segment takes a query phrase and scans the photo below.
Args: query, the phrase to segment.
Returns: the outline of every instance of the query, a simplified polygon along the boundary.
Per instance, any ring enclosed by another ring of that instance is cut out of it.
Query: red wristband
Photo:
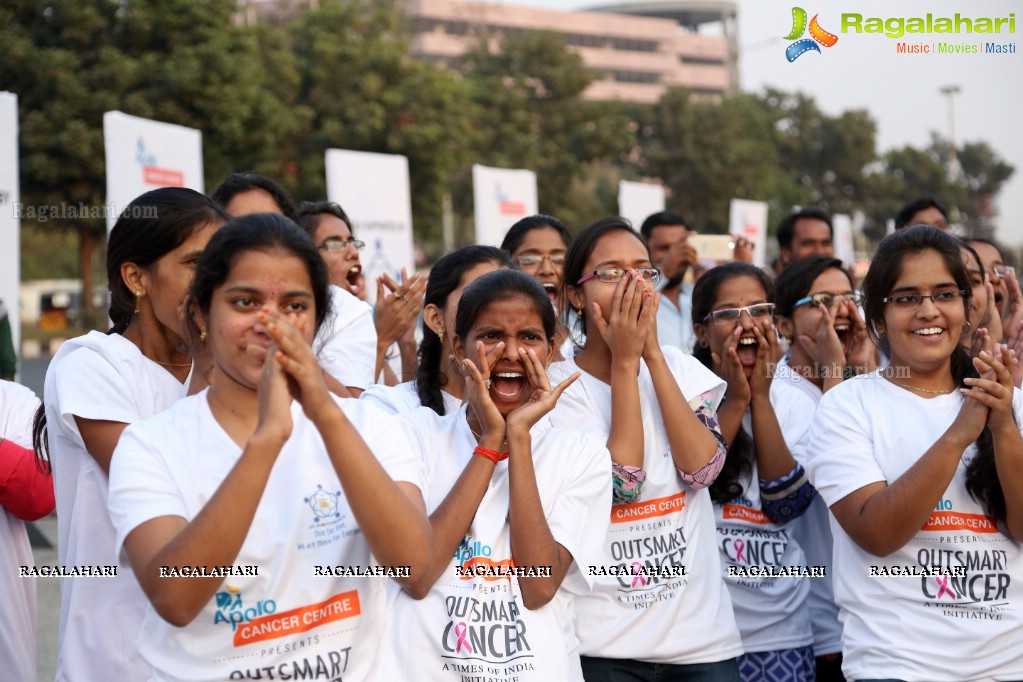
[[[473,452],[474,455],[478,455],[486,458],[494,462],[495,464],[508,458],[509,454],[508,452],[501,453],[478,445]]]

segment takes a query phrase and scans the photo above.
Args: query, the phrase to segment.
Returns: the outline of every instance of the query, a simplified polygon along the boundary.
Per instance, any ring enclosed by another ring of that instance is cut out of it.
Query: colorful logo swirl
[[[788,46],[785,52],[787,60],[791,63],[804,53],[811,51],[821,52],[819,45],[826,47],[833,47],[838,41],[838,37],[822,28],[817,21],[819,15],[815,14],[807,26],[807,12],[799,7],[792,7],[792,29],[789,34],[785,36],[785,40],[793,40],[797,41]],[[801,38],[808,27],[811,38]]]

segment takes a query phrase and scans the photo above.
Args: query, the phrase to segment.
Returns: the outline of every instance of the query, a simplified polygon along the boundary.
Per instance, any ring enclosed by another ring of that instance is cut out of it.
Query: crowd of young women
[[[116,577],[63,577],[58,680],[429,680],[462,682],[680,680],[1023,680],[1023,621],[1019,583],[1023,572],[1023,463],[1017,357],[990,328],[992,287],[976,253],[935,228],[911,227],[882,241],[860,295],[838,260],[816,256],[792,264],[775,280],[741,262],[713,267],[695,285],[691,312],[698,344],[693,356],[657,342],[658,272],[644,238],[621,218],[603,219],[572,236],[557,219],[536,215],[512,227],[503,249],[471,245],[443,256],[425,278],[380,279],[374,324],[366,316],[357,241],[344,211],[326,203],[302,207],[257,178],[235,177],[212,200],[185,189],[160,189],[138,197],[112,231],[107,258],[113,328],[65,343],[51,364],[35,429],[36,450],[53,467],[62,565],[118,565]],[[385,381],[388,347],[405,351],[406,382]],[[349,353],[349,328],[362,349]]]

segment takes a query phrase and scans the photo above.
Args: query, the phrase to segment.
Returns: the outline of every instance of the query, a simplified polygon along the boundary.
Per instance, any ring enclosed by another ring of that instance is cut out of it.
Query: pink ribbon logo
[[[937,599],[941,599],[944,594],[947,593],[953,601],[958,598],[954,591],[948,586],[949,579],[948,575],[943,577],[934,577],[939,586],[939,590],[936,597]]]
[[[646,585],[646,578],[641,574],[644,566],[638,562],[632,562],[631,566],[633,570],[634,577],[632,581],[632,587],[636,587],[637,585],[644,586]]]
[[[455,627],[455,633],[458,638],[456,645],[456,653],[460,652],[463,646],[468,653],[474,653],[468,641],[467,634],[467,627],[464,622],[460,622]]]
[[[747,563],[747,561],[743,554],[746,546],[745,541],[741,539],[737,539],[734,541],[734,545],[736,552],[736,561],[742,563]]]

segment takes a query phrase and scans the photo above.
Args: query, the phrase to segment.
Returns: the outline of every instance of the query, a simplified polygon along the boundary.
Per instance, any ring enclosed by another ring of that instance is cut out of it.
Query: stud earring
[[[140,290],[135,291],[136,303],[134,310],[134,313],[137,314],[140,312],[141,304],[141,300],[144,293]]]

